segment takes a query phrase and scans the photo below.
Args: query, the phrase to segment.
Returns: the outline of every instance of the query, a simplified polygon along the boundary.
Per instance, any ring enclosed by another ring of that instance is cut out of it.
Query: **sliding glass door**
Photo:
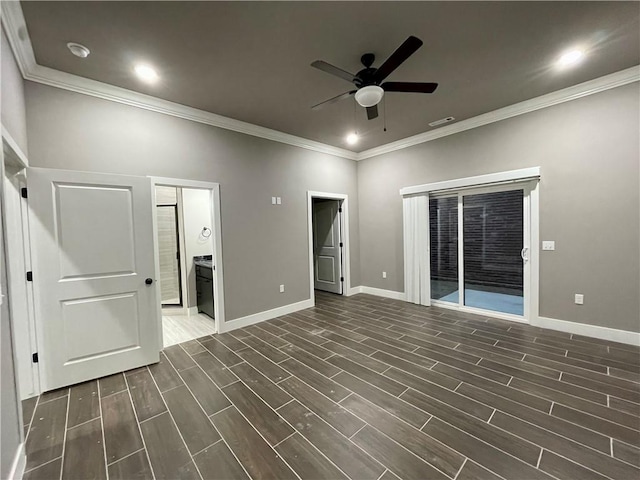
[[[479,188],[430,196],[429,204],[431,296],[433,300],[459,306],[471,310],[486,310],[512,316],[525,317],[525,269],[527,265],[527,250],[529,230],[527,209],[528,205],[526,187],[513,186]]]

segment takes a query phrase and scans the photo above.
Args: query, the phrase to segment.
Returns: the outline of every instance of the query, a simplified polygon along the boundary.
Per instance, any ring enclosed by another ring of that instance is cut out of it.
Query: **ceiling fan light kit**
[[[313,106],[312,109],[318,109],[354,95],[357,103],[366,109],[368,119],[371,120],[378,117],[377,105],[382,99],[385,92],[432,93],[437,89],[438,83],[410,82],[382,82],[405,61],[422,46],[423,42],[415,36],[409,36],[391,55],[379,68],[372,67],[376,56],[372,53],[366,53],[360,58],[364,68],[355,75],[321,60],[314,61],[311,66],[347,81],[355,85],[356,90],[349,91]]]
[[[372,107],[377,104],[381,101],[384,94],[384,90],[380,86],[374,85],[370,85],[361,88],[355,92],[355,98],[358,104],[363,107]]]

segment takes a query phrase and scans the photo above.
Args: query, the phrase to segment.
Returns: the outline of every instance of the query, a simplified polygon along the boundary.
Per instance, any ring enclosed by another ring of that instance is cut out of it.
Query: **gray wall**
[[[358,162],[358,182],[360,213],[360,252],[362,285],[403,292],[402,202],[398,191],[401,187],[541,165],[540,204],[540,239],[556,241],[556,251],[540,253],[540,316],[640,332],[640,197],[640,152],[639,91],[637,83],[625,86],[366,160]],[[584,293],[586,302],[582,306],[574,305],[574,293]],[[382,278],[382,270],[388,273],[387,279]]]
[[[9,132],[22,151],[27,154],[27,135],[25,101],[24,86],[24,82],[13,54],[7,39],[3,28],[2,27],[1,39],[0,70],[2,78],[1,81],[1,112],[0,116],[2,124]]]
[[[151,175],[218,182],[221,186],[222,226],[226,313],[229,320],[304,300],[309,297],[309,287],[306,191],[311,190],[348,194],[350,199],[352,286],[360,283],[356,162],[233,132],[26,81],[30,161],[31,166],[139,175]],[[271,196],[282,196],[282,206],[271,206]],[[279,284],[285,284],[286,293],[279,293]]]
[[[11,322],[7,292],[7,280],[4,245],[4,222],[0,227],[0,290],[5,297],[0,310],[0,403],[1,407],[0,422],[0,479],[8,478],[22,435],[17,389],[17,381],[14,367]],[[2,122],[22,149],[26,152],[26,126],[24,122],[24,98],[22,78],[19,73],[12,53],[8,45],[3,31],[0,39],[1,47],[0,109]],[[0,161],[0,213],[0,220],[4,218],[2,201],[4,184],[4,164]],[[0,160],[3,155],[0,151]]]

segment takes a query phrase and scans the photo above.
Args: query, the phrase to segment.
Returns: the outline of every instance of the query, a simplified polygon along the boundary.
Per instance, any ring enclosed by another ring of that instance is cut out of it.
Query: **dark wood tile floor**
[[[158,364],[48,393],[23,403],[28,456],[26,479],[267,479],[500,479],[640,479],[640,348],[435,308],[426,308],[365,295],[346,298],[318,293],[316,307],[222,335],[205,337],[165,349]]]

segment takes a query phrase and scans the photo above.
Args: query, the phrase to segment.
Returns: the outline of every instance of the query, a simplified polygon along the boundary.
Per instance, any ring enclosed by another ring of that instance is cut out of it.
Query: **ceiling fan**
[[[361,61],[365,68],[361,70],[355,75],[321,60],[314,61],[311,66],[318,69],[353,83],[356,89],[344,93],[313,106],[312,109],[318,109],[354,95],[358,104],[366,108],[367,116],[369,120],[376,118],[378,114],[377,104],[381,101],[385,92],[401,92],[432,93],[437,89],[438,83],[408,82],[388,82],[380,83],[422,46],[423,42],[415,36],[411,36],[378,68],[372,67],[376,56],[372,53],[367,53],[361,56]]]

